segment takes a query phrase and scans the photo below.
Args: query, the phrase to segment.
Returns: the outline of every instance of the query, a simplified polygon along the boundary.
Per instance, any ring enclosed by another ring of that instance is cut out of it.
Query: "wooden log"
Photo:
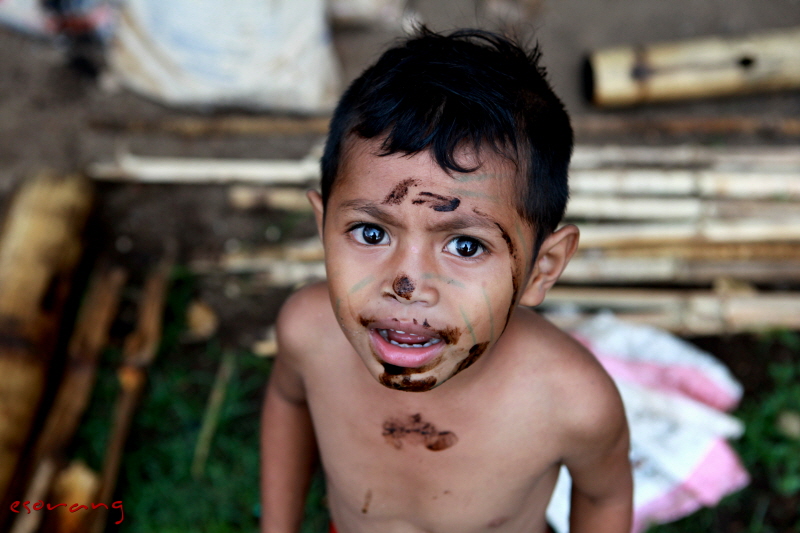
[[[274,117],[252,116],[227,116],[223,117],[183,117],[154,120],[131,120],[125,121],[102,119],[90,119],[90,128],[115,132],[138,133],[164,133],[177,135],[189,138],[228,136],[255,136],[327,134],[330,117]]]
[[[79,422],[88,404],[95,381],[98,358],[107,341],[108,332],[114,319],[127,273],[119,267],[101,267],[91,282],[68,347],[68,357],[65,374],[36,445],[33,463],[35,467],[31,482],[25,495],[25,500],[33,502],[45,499],[59,465],[63,459],[63,453],[78,427]],[[37,530],[42,517],[40,513],[18,514],[11,533],[32,533]]]
[[[44,391],[49,361],[55,348],[62,309],[69,291],[71,278],[82,251],[82,232],[92,204],[92,191],[87,182],[79,176],[60,178],[51,175],[42,175],[25,183],[13,199],[0,239],[0,495],[6,495],[27,441]]]
[[[656,325],[683,335],[713,335],[763,330],[774,328],[800,329],[800,294],[791,292],[750,294],[717,294],[710,291],[580,288],[556,287],[549,292],[545,303],[541,309],[558,324],[564,326],[589,312],[604,309],[615,311],[624,319]],[[569,312],[558,312],[567,308]]]
[[[94,179],[106,181],[132,181],[152,183],[232,183],[240,182],[288,184],[305,184],[318,180],[320,173],[319,161],[314,157],[300,160],[270,160],[183,158],[149,157],[126,154],[121,156],[113,163],[97,163],[90,166],[88,172]]]
[[[115,489],[125,443],[130,429],[131,423],[145,386],[147,370],[155,358],[160,341],[163,315],[167,291],[169,286],[171,272],[175,259],[174,245],[170,245],[167,253],[147,279],[139,306],[137,324],[136,328],[125,340],[123,348],[123,362],[117,373],[121,388],[117,398],[111,432],[105,452],[100,487],[97,493],[97,501],[106,502],[111,500]],[[85,530],[95,533],[101,533],[105,526],[107,510],[100,508],[97,513],[93,513]]]
[[[594,105],[610,107],[645,103],[791,89],[800,87],[800,27],[737,38],[710,37],[671,43],[613,47],[595,52],[589,58],[587,76],[590,82],[589,95]]]

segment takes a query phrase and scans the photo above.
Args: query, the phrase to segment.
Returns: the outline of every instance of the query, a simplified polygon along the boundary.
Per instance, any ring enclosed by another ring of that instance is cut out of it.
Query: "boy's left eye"
[[[485,248],[478,240],[468,237],[461,236],[453,239],[444,247],[446,251],[454,255],[461,257],[475,257],[485,253]]]

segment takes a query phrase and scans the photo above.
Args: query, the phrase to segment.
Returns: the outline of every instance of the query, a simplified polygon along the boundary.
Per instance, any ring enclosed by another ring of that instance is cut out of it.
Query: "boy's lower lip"
[[[446,343],[441,341],[426,347],[402,347],[392,344],[383,338],[377,329],[369,329],[369,337],[375,353],[382,362],[400,367],[411,368],[416,368],[424,366],[440,354]]]

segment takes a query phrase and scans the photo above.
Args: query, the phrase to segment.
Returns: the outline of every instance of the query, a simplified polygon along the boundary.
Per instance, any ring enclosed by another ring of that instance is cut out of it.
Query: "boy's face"
[[[491,349],[503,331],[528,280],[534,235],[532,229],[519,215],[516,208],[519,193],[513,164],[497,156],[483,154],[481,167],[473,173],[450,175],[440,168],[427,151],[409,157],[401,154],[378,157],[379,142],[356,140],[348,151],[327,205],[323,235],[329,288],[335,313],[342,330],[374,377],[386,387],[409,391],[428,391],[464,370]],[[475,166],[474,154],[465,153],[459,163],[467,167]],[[321,198],[311,196],[321,223]]]

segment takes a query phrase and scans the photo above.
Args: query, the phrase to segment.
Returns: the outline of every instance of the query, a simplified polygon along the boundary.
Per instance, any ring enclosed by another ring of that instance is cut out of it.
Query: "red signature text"
[[[20,513],[19,507],[22,506],[29,515],[33,511],[40,511],[45,510],[50,511],[62,506],[68,509],[69,513],[73,513],[82,510],[86,510],[92,509],[96,509],[102,507],[109,509],[108,505],[104,503],[93,503],[86,505],[75,503],[71,505],[64,503],[53,504],[43,502],[41,499],[33,503],[29,501],[14,501],[10,506],[11,511],[18,514]],[[123,501],[116,501],[111,504],[111,508],[120,509],[120,519],[114,524],[120,524],[124,519]]]

